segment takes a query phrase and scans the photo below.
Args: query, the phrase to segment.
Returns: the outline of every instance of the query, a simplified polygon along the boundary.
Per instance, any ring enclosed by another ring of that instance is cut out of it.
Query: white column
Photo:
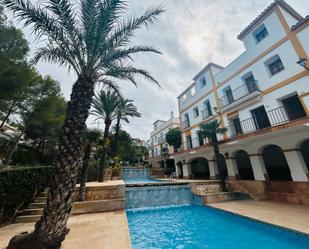
[[[230,158],[226,159],[226,164],[228,172],[228,177],[232,179],[238,179],[239,174],[236,161],[234,158]]]
[[[178,179],[179,176],[179,165],[175,164],[175,172]]]
[[[191,174],[191,165],[187,163],[184,163],[183,166],[183,178],[188,179],[190,178]]]
[[[266,180],[265,175],[266,177],[267,173],[262,156],[260,155],[252,155],[254,156],[250,156],[250,158],[254,175],[255,180],[260,180],[264,181]]]
[[[306,164],[300,151],[286,151],[288,152],[284,152],[286,159],[288,163],[293,181],[304,181],[308,182],[308,170]]]
[[[210,173],[210,179],[218,179],[219,173],[216,161],[208,161]]]

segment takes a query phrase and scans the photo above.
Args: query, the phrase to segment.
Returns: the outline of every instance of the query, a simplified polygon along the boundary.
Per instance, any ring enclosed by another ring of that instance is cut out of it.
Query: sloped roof
[[[256,18],[243,30],[241,32],[238,36],[237,38],[241,40],[254,28],[256,24],[260,22],[270,11],[272,11],[275,6],[278,5],[299,21],[299,22],[303,20],[304,18],[288,4],[283,0],[276,0],[270,4],[260,15]]]

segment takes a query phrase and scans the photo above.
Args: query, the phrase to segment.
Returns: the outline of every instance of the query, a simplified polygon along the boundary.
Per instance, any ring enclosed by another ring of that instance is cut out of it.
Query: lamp
[[[309,70],[309,67],[305,66],[307,65],[307,60],[308,62],[307,58],[299,58],[298,62],[297,60],[297,64],[298,64],[307,70]]]
[[[229,157],[229,153],[228,152],[224,152],[226,153],[224,154],[226,159],[230,158]]]

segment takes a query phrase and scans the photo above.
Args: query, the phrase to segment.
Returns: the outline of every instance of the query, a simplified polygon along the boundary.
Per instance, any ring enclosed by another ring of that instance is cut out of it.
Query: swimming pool
[[[305,249],[309,248],[309,239],[305,236],[278,228],[225,212],[204,206],[190,205],[183,206],[159,208],[133,211],[133,210],[127,211],[127,214],[132,245],[132,249],[222,249],[226,248],[233,249]]]

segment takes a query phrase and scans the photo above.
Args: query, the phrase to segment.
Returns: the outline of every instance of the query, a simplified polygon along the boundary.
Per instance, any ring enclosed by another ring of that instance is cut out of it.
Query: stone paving
[[[298,205],[282,203],[270,201],[229,201],[231,202],[226,202],[209,204],[207,205],[231,212],[245,216],[255,219],[261,220],[265,222],[270,223],[291,229],[305,233],[309,235],[309,207],[307,206]]]
[[[70,217],[68,223],[71,230],[62,245],[61,249],[86,249],[90,248],[97,249],[131,249],[130,243],[130,239],[126,215],[125,210],[120,211],[89,214],[79,215]],[[0,229],[0,248],[2,249],[6,248],[9,240],[12,236],[20,232],[32,230],[34,223],[20,223],[18,224],[11,224]]]

